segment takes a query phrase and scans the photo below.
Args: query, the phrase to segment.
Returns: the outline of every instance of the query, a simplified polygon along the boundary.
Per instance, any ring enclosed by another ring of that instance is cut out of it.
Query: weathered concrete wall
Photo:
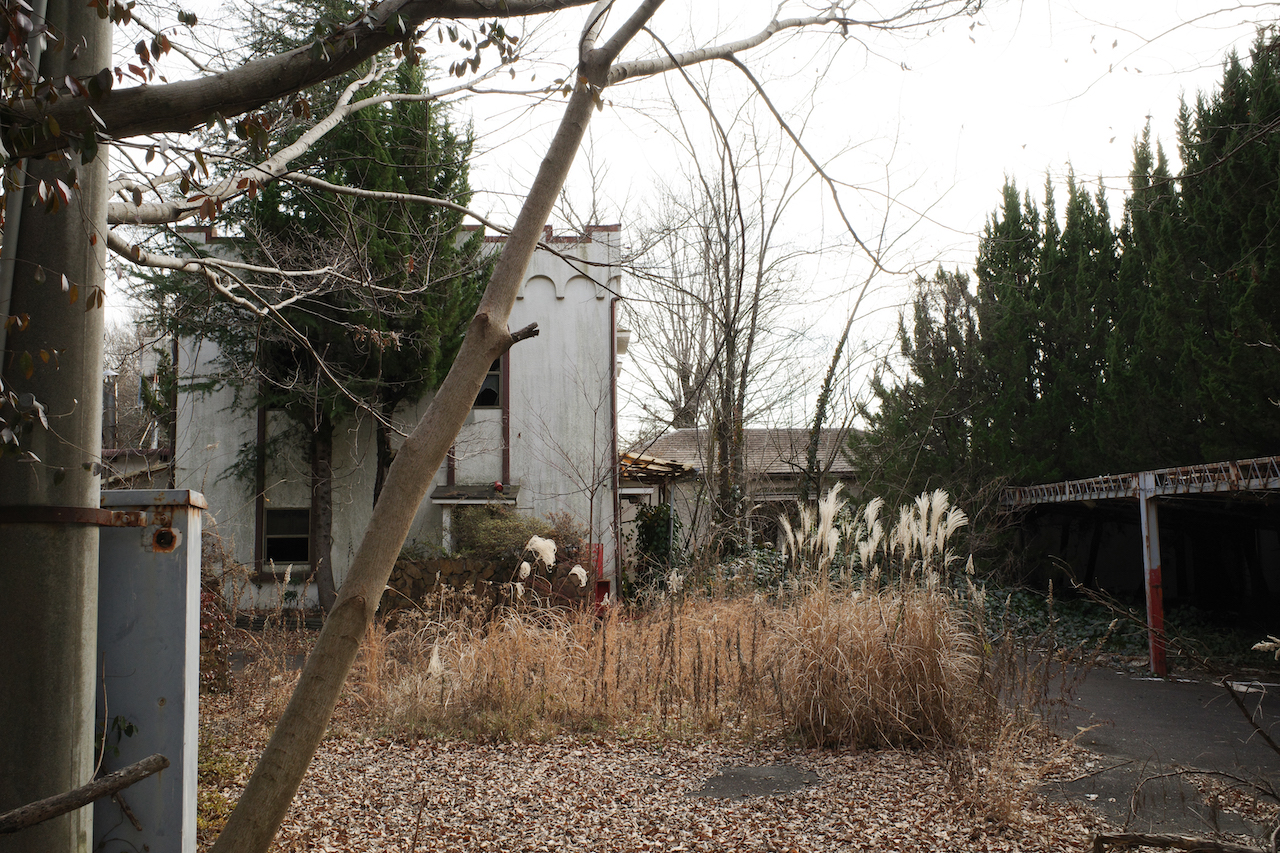
[[[537,254],[511,316],[512,329],[537,321],[541,330],[539,336],[516,345],[510,356],[511,472],[521,484],[520,507],[541,517],[553,512],[568,512],[590,528],[593,541],[606,543],[605,566],[613,564],[613,492],[617,453],[613,440],[613,296],[620,293],[620,272],[616,265],[617,232],[596,233],[596,238],[613,242],[555,244],[564,256],[579,259],[573,265],[544,251]]]
[[[541,334],[518,344],[508,356],[510,483],[519,486],[518,509],[540,516],[564,511],[592,530],[592,539],[605,543],[604,563],[607,571],[614,561],[613,470],[616,464],[613,424],[614,329],[613,296],[620,292],[619,231],[614,229],[594,229],[591,241],[574,237],[550,239],[560,256],[542,250],[535,254],[509,324],[513,330],[537,321]],[[251,568],[254,560],[255,508],[252,478],[239,478],[230,471],[256,440],[256,413],[235,407],[233,390],[224,388],[211,393],[180,393],[178,418],[177,487],[204,492],[210,507],[205,527],[239,564]],[[377,456],[372,425],[366,416],[339,425],[334,437],[333,556],[336,582],[341,583],[370,518]],[[454,483],[486,485],[503,478],[503,408],[476,408],[455,444]],[[281,444],[269,457],[265,491],[268,508],[308,508],[309,468],[304,440]],[[315,588],[266,580],[255,581],[240,577],[230,592],[245,608],[273,607],[290,591],[288,605],[316,604]],[[216,371],[217,351],[211,343],[185,340],[179,357],[182,381],[189,384]],[[434,549],[442,544],[442,506],[433,503],[428,491],[408,540]],[[405,433],[413,429],[430,398],[396,412],[395,421]],[[279,435],[290,426],[282,412],[268,417],[268,435]],[[447,484],[448,464],[436,473],[431,489]]]

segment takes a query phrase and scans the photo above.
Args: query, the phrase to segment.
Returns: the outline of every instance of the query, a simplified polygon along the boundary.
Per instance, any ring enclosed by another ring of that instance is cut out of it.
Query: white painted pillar
[[[1163,609],[1162,578],[1158,513],[1155,497],[1155,477],[1153,472],[1138,473],[1138,493],[1140,513],[1149,646],[1149,659],[1151,670],[1159,676],[1167,676],[1167,668]]]

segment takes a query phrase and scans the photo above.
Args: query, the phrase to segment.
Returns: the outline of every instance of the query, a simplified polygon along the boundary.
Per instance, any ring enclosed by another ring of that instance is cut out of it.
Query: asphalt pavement
[[[1112,822],[1136,832],[1227,833],[1261,838],[1269,829],[1251,820],[1247,800],[1254,796],[1249,783],[1263,781],[1280,786],[1280,755],[1264,741],[1221,683],[1208,678],[1159,678],[1099,667],[1090,671],[1075,691],[1059,730],[1099,756],[1077,771],[1070,781],[1048,785],[1049,794],[1089,803],[1106,814]],[[1280,743],[1280,685],[1263,681],[1234,680],[1231,685],[1261,729]],[[1208,803],[1191,781],[1195,777],[1222,781],[1243,792],[1244,799],[1233,797]]]

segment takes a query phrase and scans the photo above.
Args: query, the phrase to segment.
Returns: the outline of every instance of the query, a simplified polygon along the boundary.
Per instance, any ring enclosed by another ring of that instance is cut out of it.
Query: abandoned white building
[[[540,334],[521,342],[495,363],[453,448],[418,511],[409,544],[448,548],[451,514],[461,505],[502,503],[541,518],[558,511],[569,514],[588,531],[602,578],[614,578],[619,562],[617,475],[617,371],[629,334],[617,328],[617,302],[621,295],[619,225],[589,227],[583,235],[553,235],[550,228],[529,266],[508,325],[514,330],[536,321]],[[256,494],[252,484],[232,473],[243,447],[268,440],[273,430],[282,428],[284,413],[236,409],[233,389],[223,387],[211,393],[183,392],[179,400],[175,463],[177,487],[202,491],[209,503],[207,526],[237,563],[252,568],[251,581],[241,592],[242,605],[260,606],[279,601],[282,566],[296,567],[290,578],[311,571],[309,468],[306,447],[289,448],[268,458],[264,490]],[[332,555],[335,582],[340,585],[370,518],[376,465],[373,430],[368,418],[355,418],[339,427],[334,437]],[[181,381],[188,386],[216,369],[217,351],[207,342],[184,341],[179,360]],[[429,397],[396,413],[398,425],[412,427],[429,403]],[[485,238],[497,250],[503,238]],[[306,603],[316,603],[313,587]]]
[[[711,523],[709,494],[715,489],[716,451],[710,431],[690,428],[668,432],[645,446],[633,449],[635,454],[661,464],[648,464],[649,478],[644,477],[645,465],[632,466],[639,474],[635,482],[623,482],[623,493],[632,501],[642,503],[671,502],[686,536],[698,537]],[[753,542],[762,545],[777,545],[779,535],[778,518],[792,511],[806,471],[810,431],[806,429],[778,428],[745,428],[742,436],[745,478],[741,496],[749,510],[748,519]],[[821,475],[820,491],[824,492],[837,483],[843,484],[847,497],[854,498],[859,494],[853,465],[848,453],[849,430],[832,428],[821,430],[817,450],[817,469]],[[647,482],[660,477],[665,474],[664,487]],[[810,498],[822,497],[811,489]]]

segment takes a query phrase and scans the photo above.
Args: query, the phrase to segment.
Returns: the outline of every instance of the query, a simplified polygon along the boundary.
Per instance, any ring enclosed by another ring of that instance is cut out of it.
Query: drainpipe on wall
[[[509,350],[501,356],[499,376],[500,380],[501,416],[501,441],[502,447],[501,470],[501,482],[506,483],[511,483],[511,423]]]
[[[618,441],[618,404],[617,400],[618,370],[617,334],[618,330],[617,318],[618,304],[622,298],[616,295],[610,298],[610,397],[611,419],[611,475],[613,518],[614,570],[613,580],[610,586],[611,600],[616,600],[621,593],[622,561],[620,474],[619,468],[620,452]]]
[[[261,574],[265,566],[265,504],[266,468],[267,409],[260,400],[256,410],[254,481],[255,502],[254,507],[254,571]],[[176,457],[176,447],[171,446],[171,457]]]

